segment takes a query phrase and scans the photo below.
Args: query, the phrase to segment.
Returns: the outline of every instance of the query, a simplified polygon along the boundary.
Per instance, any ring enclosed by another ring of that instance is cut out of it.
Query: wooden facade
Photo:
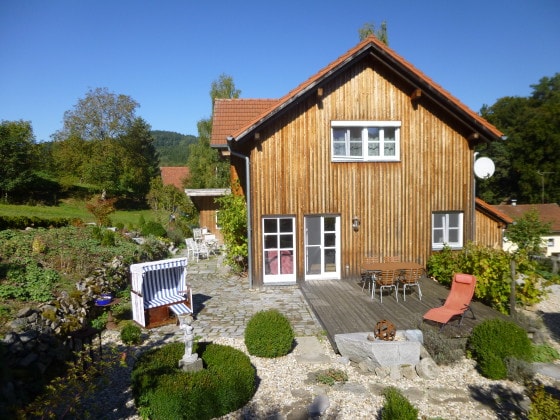
[[[203,228],[207,228],[208,233],[215,234],[219,244],[223,244],[223,236],[217,222],[217,215],[219,211],[219,205],[215,202],[216,198],[230,193],[230,189],[187,189],[185,193],[189,196],[199,213],[199,226]]]
[[[404,261],[413,261],[424,265],[432,252],[432,216],[434,212],[461,212],[463,219],[462,231],[464,243],[474,240],[473,149],[475,142],[496,140],[502,134],[463,105],[375,38],[370,37],[284,97],[273,107],[255,120],[233,132],[228,141],[233,168],[248,198],[250,219],[251,275],[253,285],[266,284],[266,261],[263,217],[292,217],[294,222],[293,268],[296,282],[305,281],[309,270],[309,252],[306,219],[313,216],[333,216],[337,221],[336,239],[339,270],[332,275],[339,278],[358,277],[364,256],[398,256]],[[400,123],[400,155],[397,161],[364,162],[334,161],[332,157],[332,121],[387,121]],[[359,221],[359,228],[353,229],[353,219]]]
[[[513,223],[513,219],[504,213],[500,211],[494,206],[488,204],[476,197],[476,219],[475,242],[496,249],[502,249],[504,241],[504,231],[507,227],[507,225]]]

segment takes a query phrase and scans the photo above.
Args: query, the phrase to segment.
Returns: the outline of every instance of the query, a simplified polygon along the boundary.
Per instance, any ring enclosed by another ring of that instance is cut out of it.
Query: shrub
[[[506,367],[506,376],[509,380],[517,382],[521,384],[527,383],[534,378],[534,370],[530,362],[512,357],[508,357],[504,360]]]
[[[121,331],[120,336],[122,342],[128,345],[133,344],[139,344],[141,341],[141,335],[142,335],[140,327],[131,322],[127,322],[124,326]]]
[[[389,387],[384,390],[384,395],[386,400],[381,413],[381,420],[418,420],[418,410],[409,402],[407,398],[403,396],[399,390],[393,387]]]
[[[526,361],[530,361],[532,356],[532,347],[526,331],[513,322],[499,319],[489,319],[474,327],[468,342],[468,347],[473,357],[477,362],[480,371],[483,376],[492,379],[503,379],[507,377],[508,372],[505,360],[507,358],[514,358]]]
[[[248,356],[232,347],[213,344],[202,346],[198,342],[193,350],[200,353],[206,368],[197,372],[185,372],[176,367],[184,352],[184,343],[176,342],[147,352],[141,355],[136,364],[132,373],[132,383],[137,405],[143,416],[155,419],[209,419],[222,416],[243,406],[251,399],[255,391],[255,371]]]
[[[271,358],[283,356],[289,353],[293,346],[294,334],[293,329],[288,319],[277,310],[271,309],[258,312],[250,319],[246,326],[244,338],[249,354],[256,356]]]
[[[142,227],[142,228],[141,232],[142,236],[151,236],[149,235],[156,237],[166,237],[167,233],[165,229],[160,223],[153,221],[147,221]]]
[[[560,401],[548,392],[545,389],[542,385],[529,387],[529,397],[531,401],[531,405],[528,414],[528,420],[548,420],[556,418],[556,419],[560,418]]]
[[[441,333],[438,329],[423,323],[421,326],[423,337],[423,343],[424,347],[436,364],[441,365],[450,365],[459,361],[464,357],[466,346],[466,339],[462,338],[450,338]]]

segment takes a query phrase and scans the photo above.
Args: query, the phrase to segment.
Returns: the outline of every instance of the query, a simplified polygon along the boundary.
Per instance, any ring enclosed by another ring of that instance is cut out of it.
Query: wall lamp
[[[360,220],[357,215],[352,218],[352,227],[355,232],[357,232],[359,230],[360,224]]]

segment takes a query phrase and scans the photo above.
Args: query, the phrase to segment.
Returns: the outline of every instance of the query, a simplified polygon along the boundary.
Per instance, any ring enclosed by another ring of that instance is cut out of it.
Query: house
[[[335,279],[359,276],[362,261],[367,256],[387,257],[394,256],[424,265],[432,253],[447,244],[456,250],[475,238],[474,216],[475,209],[473,169],[475,144],[501,139],[501,132],[467,107],[407,61],[374,37],[368,37],[278,100],[216,100],[212,124],[220,130],[212,134],[211,144],[230,157],[233,186],[238,181],[248,205],[249,263],[249,281],[252,286],[275,284],[293,284],[310,280]]]
[[[216,188],[211,188],[209,189],[186,189],[185,191],[186,195],[190,198],[199,214],[199,226],[207,229],[209,233],[214,234],[219,244],[223,244],[223,237],[219,223],[219,206],[214,199],[231,193],[231,189],[227,188],[222,189]]]
[[[189,169],[186,167],[160,167],[160,172],[162,180],[163,185],[172,185],[182,191],[183,189],[183,181],[189,174]]]
[[[560,255],[560,207],[556,203],[544,204],[518,204],[513,200],[511,204],[495,205],[494,207],[511,218],[515,221],[531,210],[536,210],[539,215],[539,220],[543,223],[550,223],[550,234],[543,237],[543,248],[546,248],[546,256]],[[505,239],[503,246],[504,250],[515,250],[515,245]]]

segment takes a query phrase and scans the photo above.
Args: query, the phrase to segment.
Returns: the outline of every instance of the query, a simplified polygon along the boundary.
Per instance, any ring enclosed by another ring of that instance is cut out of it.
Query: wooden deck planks
[[[376,322],[385,319],[393,323],[398,330],[407,329],[417,329],[421,324],[423,315],[431,308],[441,306],[449,293],[449,289],[430,279],[424,277],[421,281],[422,300],[419,300],[416,289],[407,290],[407,301],[403,300],[402,290],[399,289],[399,302],[396,301],[394,291],[384,291],[383,303],[380,302],[378,290],[373,301],[367,289],[361,290],[361,284],[359,280],[325,280],[307,281],[301,285],[302,291],[314,312],[324,328],[331,343],[336,351],[334,336],[338,334],[356,332],[373,332]],[[471,313],[467,312],[461,326],[458,325],[458,320],[454,320],[443,329],[442,333],[459,336],[465,336],[472,330],[473,326],[485,319],[505,316],[479,302],[472,302],[471,306],[477,319],[472,319]]]

